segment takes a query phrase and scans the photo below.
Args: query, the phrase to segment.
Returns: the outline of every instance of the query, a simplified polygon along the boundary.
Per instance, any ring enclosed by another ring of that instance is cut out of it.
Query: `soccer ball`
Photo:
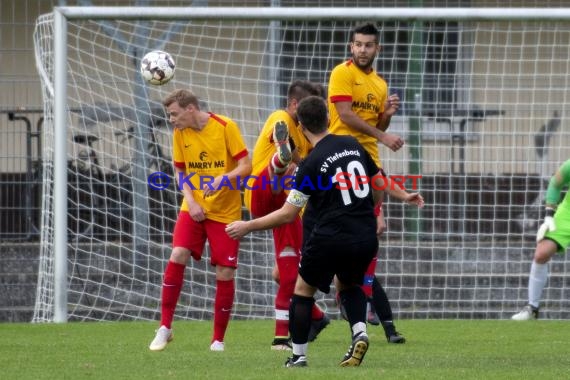
[[[149,83],[155,85],[162,85],[170,81],[173,77],[175,69],[175,62],[169,53],[157,50],[148,53],[142,58],[140,69],[142,77]]]

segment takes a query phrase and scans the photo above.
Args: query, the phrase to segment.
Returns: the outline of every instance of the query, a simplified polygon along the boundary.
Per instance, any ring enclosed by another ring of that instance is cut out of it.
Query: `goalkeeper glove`
[[[547,206],[546,211],[546,215],[543,222],[539,228],[537,234],[536,241],[539,242],[544,239],[545,234],[548,232],[554,231],[557,229],[556,228],[553,216],[554,214],[554,209]]]

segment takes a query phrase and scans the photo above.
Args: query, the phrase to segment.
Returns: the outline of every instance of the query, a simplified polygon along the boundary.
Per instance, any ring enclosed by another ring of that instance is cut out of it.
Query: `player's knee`
[[[297,295],[305,297],[313,297],[317,289],[313,287],[308,284],[299,276],[298,282],[297,280],[294,287],[294,294]]]
[[[188,249],[183,247],[174,247],[171,253],[170,260],[176,263],[181,264],[186,264],[191,255],[192,251]]]
[[[547,264],[550,260],[552,256],[553,255],[543,254],[535,254],[534,261],[535,262],[538,264]]]
[[[235,268],[225,266],[217,265],[216,268],[216,280],[227,281],[234,279],[235,275]]]
[[[556,252],[558,247],[557,247],[556,243],[549,239],[545,239],[538,243],[535,252],[534,257],[534,261],[538,264],[545,264],[549,262],[552,257]]]

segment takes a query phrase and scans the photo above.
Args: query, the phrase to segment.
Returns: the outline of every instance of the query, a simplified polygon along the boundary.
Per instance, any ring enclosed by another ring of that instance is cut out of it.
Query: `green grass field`
[[[382,379],[562,379],[570,377],[570,321],[543,321],[523,322],[480,320],[398,320],[398,329],[409,339],[405,345],[390,345],[385,342],[381,327],[369,326],[371,346],[362,365],[355,368],[339,368],[338,364],[349,345],[349,331],[345,321],[333,321],[309,347],[307,368],[284,368],[283,364],[288,354],[269,350],[273,329],[273,321],[259,321],[231,321],[226,338],[226,352],[209,352],[212,322],[174,322],[175,338],[163,352],[150,352],[147,347],[154,335],[156,323],[140,322],[118,322],[51,324],[0,324],[0,378],[5,379],[269,379],[335,379],[339,378]]]

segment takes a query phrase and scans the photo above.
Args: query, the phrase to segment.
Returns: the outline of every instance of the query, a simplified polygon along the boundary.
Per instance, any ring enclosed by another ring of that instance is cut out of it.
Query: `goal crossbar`
[[[243,20],[282,20],[286,21],[297,20],[310,21],[317,20],[340,21],[351,21],[367,19],[381,21],[398,19],[399,20],[437,21],[454,20],[490,21],[499,20],[548,20],[552,21],[570,19],[570,8],[509,8],[507,12],[500,8],[348,8],[286,7],[282,8],[274,7],[146,7],[90,7],[70,6],[68,7],[55,7],[54,10],[71,19],[110,19],[114,18],[129,19],[184,20],[188,19],[199,20],[216,20],[220,19]]]

